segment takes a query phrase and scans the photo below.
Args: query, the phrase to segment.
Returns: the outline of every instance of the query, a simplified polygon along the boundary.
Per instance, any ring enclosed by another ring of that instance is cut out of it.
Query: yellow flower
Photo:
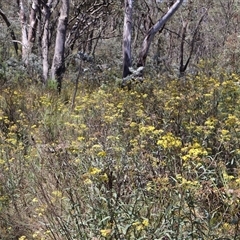
[[[10,127],[9,128],[10,131],[15,132],[17,129],[17,125],[15,124]]]
[[[208,129],[214,129],[216,124],[217,124],[218,120],[212,117],[208,118],[205,122],[204,125],[208,127]]]
[[[52,231],[48,230],[43,233],[46,235],[47,235],[51,233],[51,232]]]
[[[228,118],[225,122],[227,126],[233,126],[240,121],[238,119],[235,115],[230,114],[229,113]]]
[[[144,219],[142,222],[142,224],[146,227],[150,226],[149,225],[149,220],[148,219]]]
[[[26,236],[22,236],[17,240],[27,240],[27,237]]]
[[[106,173],[103,174],[99,176],[99,177],[101,181],[108,181],[108,177]]]
[[[93,149],[97,150],[102,148],[102,146],[98,144],[94,145],[93,144],[92,149]]]
[[[36,233],[33,233],[32,237],[35,238],[37,238],[39,234],[39,232],[34,232]]]
[[[229,132],[229,130],[223,129],[221,131],[222,136],[223,135],[227,135]]]
[[[131,224],[134,226],[142,225],[141,224],[141,222],[138,221]]]
[[[92,183],[91,179],[88,178],[84,180],[84,184],[89,185],[93,184]]]
[[[141,222],[139,221],[132,223],[132,226],[135,226],[136,230],[139,231],[140,231],[149,226],[149,220],[147,219],[145,219]]]
[[[235,180],[236,183],[240,185],[240,178],[239,178]]]
[[[100,231],[102,236],[105,237],[109,236],[111,232],[111,229],[103,229],[101,230]]]
[[[93,167],[89,169],[89,173],[92,175],[96,175],[100,173],[101,171],[101,169],[94,167]]]
[[[38,199],[37,198],[33,198],[32,201],[33,203],[38,202]]]
[[[141,223],[140,225],[137,225],[136,228],[137,231],[140,231],[144,229],[144,227]]]
[[[0,165],[4,164],[5,162],[5,160],[1,159],[0,160]]]
[[[227,181],[227,182],[232,180],[233,178],[234,180],[234,176],[230,175],[229,175],[225,172],[224,171],[223,176],[224,180]]]
[[[153,189],[153,185],[152,182],[148,182],[146,186],[147,191],[149,191]]]
[[[85,138],[82,136],[80,136],[76,139],[79,141],[83,141]]]
[[[141,135],[152,134],[152,133],[155,129],[155,127],[153,126],[141,126],[139,130]]]
[[[52,194],[53,195],[58,198],[62,197],[62,192],[57,190],[55,191],[53,191]]]
[[[198,157],[206,156],[208,153],[206,149],[201,146],[198,142],[194,142],[196,143],[190,144],[186,147],[184,147],[180,150],[185,154],[181,156],[182,160],[186,161],[191,160],[197,160],[201,159]]]
[[[131,122],[130,125],[130,127],[134,127],[138,125],[136,122]]]
[[[225,222],[222,226],[224,227],[222,228],[226,231],[229,231],[231,229],[231,225],[230,224]]]
[[[182,144],[181,140],[179,140],[181,139],[175,136],[171,133],[167,133],[167,134],[163,136],[158,140],[157,145],[158,145],[164,148],[165,149],[177,148],[181,146]]]
[[[101,151],[99,152],[98,152],[97,156],[101,157],[105,157],[107,155],[105,151]]]

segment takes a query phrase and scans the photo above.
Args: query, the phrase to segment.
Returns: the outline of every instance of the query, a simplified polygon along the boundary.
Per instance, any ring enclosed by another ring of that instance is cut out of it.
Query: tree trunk
[[[124,20],[123,39],[123,72],[122,77],[124,78],[131,74],[129,67],[131,67],[131,38],[132,20],[132,0],[125,0],[125,5]]]
[[[51,11],[50,10],[53,0],[48,0],[48,2],[47,3],[43,5],[43,9],[44,21],[43,32],[41,45],[42,49],[42,57],[43,75],[43,81],[46,85],[48,79],[49,65],[48,59],[49,53],[49,27]]]
[[[26,66],[28,63],[28,57],[29,53],[28,49],[29,49],[28,39],[27,24],[25,10],[22,0],[20,0],[19,3],[19,7],[20,11],[19,13],[21,21],[22,29],[22,60]]]
[[[69,0],[62,0],[62,4],[58,21],[57,32],[56,38],[54,55],[52,65],[52,79],[57,81],[57,87],[59,94],[61,91],[62,81],[62,77],[65,70],[64,56],[65,48],[65,43],[67,27],[68,22],[69,8]]]
[[[184,0],[177,0],[170,8],[166,14],[160,19],[158,21],[155,25],[151,27],[143,41],[141,50],[139,56],[137,67],[145,66],[146,60],[151,43],[155,35],[165,24],[173,15],[178,9],[180,7]]]
[[[36,37],[37,18],[36,15],[37,15],[37,11],[39,6],[39,0],[33,0],[31,8],[29,23],[29,27],[28,40],[29,43],[33,43],[35,41]],[[31,51],[30,49],[29,51]]]

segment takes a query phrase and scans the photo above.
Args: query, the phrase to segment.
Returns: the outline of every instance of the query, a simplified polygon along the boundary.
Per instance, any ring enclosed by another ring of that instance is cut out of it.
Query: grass
[[[66,80],[62,95],[58,96],[53,88],[43,88],[30,80],[3,82],[0,98],[0,180],[0,231],[2,240],[18,239],[144,239],[238,239],[240,232],[239,226],[240,174],[239,160],[240,156],[240,76],[233,74],[218,73],[208,76],[201,72],[195,76],[188,76],[184,79],[171,78],[164,76],[160,79],[147,77],[142,84],[133,84],[130,90],[119,88],[109,80],[100,86],[84,81],[80,82],[73,109],[72,104],[72,96],[74,92],[74,84]]]

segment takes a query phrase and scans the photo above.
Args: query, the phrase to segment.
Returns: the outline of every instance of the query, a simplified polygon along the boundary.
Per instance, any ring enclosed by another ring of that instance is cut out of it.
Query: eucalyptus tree
[[[52,5],[54,0],[48,0],[42,7],[42,15],[44,19],[44,21],[42,27],[41,49],[42,61],[42,68],[43,82],[46,83],[48,78],[49,66],[49,49],[51,36],[49,32],[50,26],[51,11]]]
[[[214,59],[215,62],[220,60],[220,65],[238,69],[238,60],[240,15],[239,2],[235,0],[216,1],[210,0],[197,1],[193,0],[177,0],[173,1],[165,0],[126,0],[122,1],[104,0],[60,0],[18,0],[0,3],[0,16],[1,26],[8,27],[8,39],[12,40],[14,51],[21,54],[22,60],[27,68],[31,67],[33,55],[38,60],[37,67],[41,66],[41,79],[45,83],[51,78],[59,82],[59,89],[66,64],[71,63],[71,58],[78,54],[85,64],[92,64],[94,70],[94,63],[86,63],[90,60],[96,60],[97,64],[107,63],[111,58],[117,67],[123,63],[122,78],[132,75],[132,64],[143,69],[146,64],[146,60],[150,61],[149,66],[155,69],[176,69],[180,74],[185,72],[190,63],[197,63],[199,59]],[[98,57],[103,51],[106,58]],[[63,10],[63,6],[67,6],[68,10]],[[17,8],[19,14],[14,14]],[[120,45],[122,40],[122,53]],[[118,57],[122,54],[123,58]]]
[[[125,10],[124,15],[124,19],[123,38],[123,78],[127,77],[131,72],[129,68],[131,67],[131,45],[132,19],[132,7],[133,1],[131,0],[125,0],[125,4],[124,8]]]
[[[177,0],[176,2],[171,5],[166,13],[162,18],[158,19],[158,21],[150,27],[142,43],[142,44],[138,58],[138,60],[137,67],[141,68],[145,66],[146,60],[149,50],[151,44],[157,32],[158,32],[163,28],[166,23],[174,14],[179,8],[184,1],[185,0]],[[125,4],[124,25],[124,30],[123,39],[124,37],[123,46],[123,64],[124,68],[123,73],[123,78],[125,78],[132,73],[130,69],[131,65],[131,37],[132,7],[132,1],[130,0],[125,0]]]
[[[65,43],[67,28],[69,13],[69,0],[62,0],[62,5],[60,11],[60,15],[58,19],[57,34],[56,33],[55,48],[54,55],[52,65],[52,79],[57,81],[57,88],[59,92],[61,91],[62,83],[62,77],[65,70],[64,56],[65,50]]]

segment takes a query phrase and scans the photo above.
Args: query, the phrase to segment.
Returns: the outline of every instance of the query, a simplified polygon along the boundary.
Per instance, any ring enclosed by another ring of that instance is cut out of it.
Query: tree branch
[[[177,0],[171,7],[165,15],[160,19],[157,22],[148,32],[148,33],[143,42],[141,50],[139,56],[138,64],[137,65],[138,67],[143,66],[145,66],[146,58],[148,54],[149,49],[152,41],[155,35],[159,30],[163,28],[163,27],[166,23],[173,15],[178,9],[180,7],[184,0]]]
[[[11,24],[7,17],[5,13],[0,9],[0,14],[5,22],[10,31],[10,34],[13,41],[13,43],[15,50],[15,51],[18,56],[18,46],[14,31],[13,30],[12,28],[11,30]]]

